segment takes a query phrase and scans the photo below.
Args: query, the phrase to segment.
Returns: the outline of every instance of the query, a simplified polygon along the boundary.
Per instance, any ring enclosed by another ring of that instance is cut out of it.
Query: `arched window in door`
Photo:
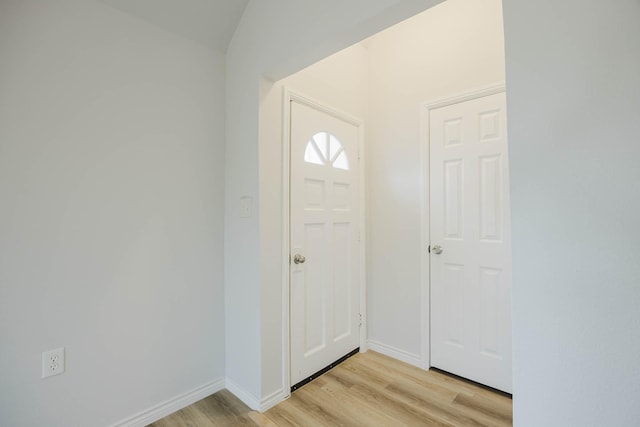
[[[328,132],[318,132],[308,142],[305,151],[305,162],[320,165],[330,165],[335,168],[345,170],[349,170],[349,162],[343,146],[339,140],[332,134]]]

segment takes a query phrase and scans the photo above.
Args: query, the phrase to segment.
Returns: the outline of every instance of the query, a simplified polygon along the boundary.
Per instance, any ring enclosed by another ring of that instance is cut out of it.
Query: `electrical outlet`
[[[46,378],[52,376],[61,374],[65,372],[65,353],[64,348],[60,348],[48,351],[42,353],[42,378]]]

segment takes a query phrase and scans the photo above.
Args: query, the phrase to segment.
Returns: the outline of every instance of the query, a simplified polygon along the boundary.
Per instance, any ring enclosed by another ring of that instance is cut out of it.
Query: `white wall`
[[[105,425],[223,375],[221,296],[221,235],[223,59],[218,55],[90,1],[68,0],[53,2],[6,0],[0,3],[0,304],[0,419],[3,425]],[[636,283],[639,275],[638,180],[640,76],[640,7],[637,0],[602,1],[505,0],[514,259],[514,382],[516,426],[635,425],[640,417],[638,405],[640,298]],[[234,97],[227,100],[226,266],[227,372],[245,390],[259,398],[279,386],[267,371],[281,369],[276,356],[281,324],[265,310],[260,299],[279,291],[279,284],[260,278],[265,245],[258,227],[278,226],[259,217],[259,91],[270,89],[260,75],[278,79],[437,2],[419,0],[377,0],[306,2],[253,0],[229,50],[226,91]],[[67,346],[68,373],[40,381],[40,352],[61,345]],[[254,218],[237,219],[237,199],[244,194],[255,197]],[[396,164],[407,165],[407,154],[399,153]],[[172,369],[166,369],[166,359],[175,360]]]
[[[358,43],[326,58],[278,82],[273,88],[279,89],[283,86],[353,116],[364,120],[368,116],[369,102],[369,56],[368,51],[362,44]]]
[[[157,29],[97,2],[77,0],[41,1],[30,0],[0,1],[0,424],[6,426],[105,426],[224,376],[223,258],[224,56]],[[40,379],[40,352],[62,346],[66,347],[67,373],[44,380]]]
[[[422,102],[458,94],[504,80],[504,50],[501,0],[449,0],[375,36],[368,41],[370,57],[370,118],[367,142],[368,228],[368,338],[414,364],[419,364],[423,351],[421,345],[426,329],[421,327],[421,257],[426,256],[426,244],[420,236],[421,206],[420,107]]]
[[[259,120],[260,92],[268,89],[261,80],[263,75],[274,81],[281,79],[384,28],[435,4],[441,0],[356,0],[348,2],[333,0],[318,2],[300,2],[296,0],[275,0],[268,2],[252,0],[248,5],[227,52],[226,108],[225,253],[226,354],[228,379],[236,391],[243,391],[242,398],[256,408],[283,386],[280,382],[269,385],[270,379],[261,377],[272,371],[282,372],[282,366],[274,355],[281,353],[281,318],[265,318],[266,314],[274,315],[269,306],[272,295],[281,295],[281,282],[261,277],[263,270],[261,260],[266,251],[281,251],[278,242],[261,242],[261,227],[279,228],[281,220],[263,212],[259,181],[259,170],[264,167],[259,161]],[[254,214],[252,218],[240,218],[238,214],[239,199],[245,195],[253,198]]]
[[[640,157],[640,3],[636,0],[601,1],[593,0],[541,1],[505,0],[505,11],[513,234],[514,285],[513,290],[514,346],[514,420],[516,426],[637,426],[640,421],[640,239],[640,169],[637,162]]]

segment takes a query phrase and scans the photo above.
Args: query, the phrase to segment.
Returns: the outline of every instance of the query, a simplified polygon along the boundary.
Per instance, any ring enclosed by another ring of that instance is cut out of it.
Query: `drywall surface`
[[[278,82],[273,88],[280,90],[283,86],[297,93],[360,119],[364,120],[368,114],[369,102],[368,78],[369,70],[369,58],[368,51],[362,44],[358,43],[326,58]]]
[[[592,0],[544,1],[505,0],[505,16],[513,242],[514,418],[515,426],[637,426],[640,419],[640,298],[640,226],[640,167],[640,123],[640,3],[636,0],[609,2]]]
[[[280,252],[279,239],[271,245],[260,242],[261,199],[258,170],[264,166],[259,163],[259,111],[261,87],[260,82],[263,75],[275,82],[382,29],[440,2],[440,0],[375,0],[304,2],[293,0],[278,0],[270,1],[252,0],[248,4],[227,51],[226,97],[225,250],[226,358],[228,379],[245,391],[244,400],[254,406],[261,404],[270,394],[262,390],[274,390],[275,394],[283,384],[263,384],[262,375],[271,370],[282,372],[282,365],[276,362],[281,358],[264,354],[276,350],[261,344],[274,339],[281,339],[281,314],[267,322],[260,316],[263,310],[261,297],[273,293],[281,294],[281,280],[276,290],[261,278],[260,258],[263,250]],[[250,197],[253,202],[253,215],[248,218],[239,216],[238,206],[240,197]],[[262,364],[263,357],[273,361],[268,367]]]
[[[223,246],[224,56],[153,27],[98,2],[75,0],[55,1],[10,0],[0,2],[0,270],[0,424],[4,426],[106,426],[224,376]],[[41,352],[58,347],[66,347],[66,374],[41,380]]]
[[[210,47],[221,52],[225,52],[248,0],[182,0],[178,2],[173,0],[98,0],[122,11],[145,20],[161,28]]]
[[[279,389],[287,390],[289,385],[282,385],[282,371],[271,367],[282,365],[282,334],[277,330],[281,327],[281,317],[283,308],[282,287],[283,274],[288,277],[289,270],[282,271],[282,252],[272,248],[280,248],[282,244],[283,210],[282,193],[283,189],[283,128],[283,87],[362,120],[366,118],[368,106],[368,52],[361,44],[356,44],[276,83],[263,79],[261,86],[260,131],[260,187],[261,201],[260,234],[261,249],[260,270],[264,288],[270,291],[262,293],[262,306],[261,321],[263,325],[272,325],[264,331],[272,331],[270,335],[264,334],[262,338],[263,354],[263,392],[267,395]]]
[[[504,50],[501,0],[449,0],[371,38],[367,43],[370,55],[370,116],[367,141],[368,231],[367,235],[368,293],[368,338],[418,364],[423,356],[421,346],[426,329],[421,323],[421,257],[426,257],[427,242],[421,240],[421,191],[420,106],[423,102],[458,94],[504,80]]]

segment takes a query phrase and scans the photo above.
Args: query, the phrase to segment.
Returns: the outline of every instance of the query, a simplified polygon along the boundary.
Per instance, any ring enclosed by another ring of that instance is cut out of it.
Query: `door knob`
[[[432,252],[435,254],[441,254],[443,252],[443,248],[439,245],[434,245],[432,248]]]
[[[305,256],[304,256],[300,254],[295,254],[293,260],[295,264],[303,264],[306,260]]]

